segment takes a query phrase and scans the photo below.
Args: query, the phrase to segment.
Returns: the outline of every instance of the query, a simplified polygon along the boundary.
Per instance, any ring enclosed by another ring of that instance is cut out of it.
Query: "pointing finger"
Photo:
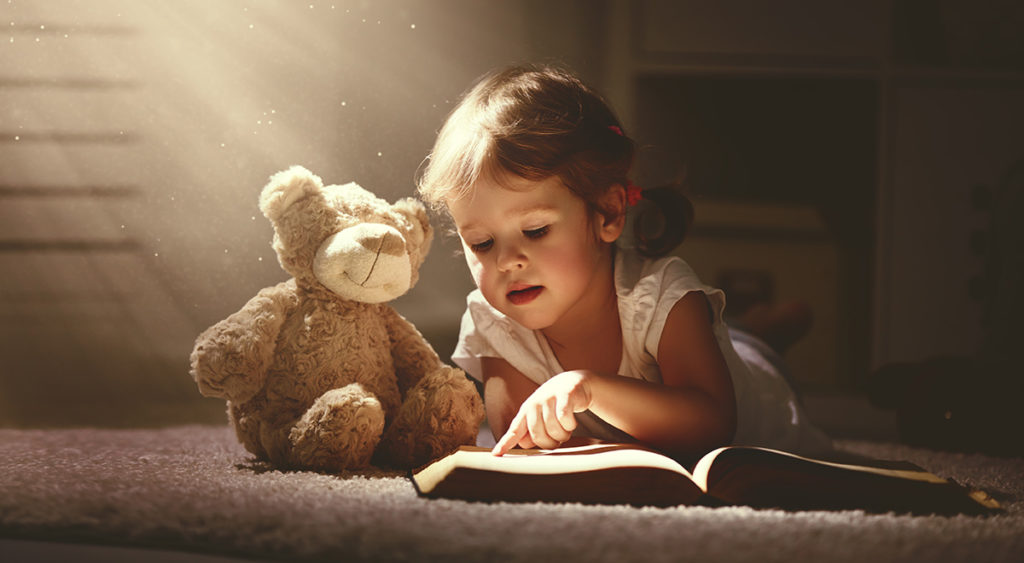
[[[525,419],[521,415],[517,415],[513,420],[505,434],[500,438],[492,450],[492,454],[498,456],[502,456],[515,446],[523,437],[527,435],[527,431]]]

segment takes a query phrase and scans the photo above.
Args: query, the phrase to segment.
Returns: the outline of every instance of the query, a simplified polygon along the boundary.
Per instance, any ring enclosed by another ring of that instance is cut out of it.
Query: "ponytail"
[[[694,211],[692,203],[681,191],[682,186],[672,184],[643,190],[641,200],[637,206],[637,213],[634,219],[633,227],[636,251],[647,257],[658,257],[666,255],[682,243],[694,219]]]

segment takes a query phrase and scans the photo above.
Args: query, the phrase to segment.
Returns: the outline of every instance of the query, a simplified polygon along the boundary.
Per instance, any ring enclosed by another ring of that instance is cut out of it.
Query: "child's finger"
[[[557,447],[558,443],[555,438],[551,437],[548,432],[544,415],[544,408],[543,403],[526,408],[526,425],[529,436],[535,444],[544,449],[551,449]]]
[[[518,447],[525,449],[529,449],[538,447],[533,441],[529,435],[529,433],[521,438],[518,443]]]
[[[560,394],[556,397],[555,410],[555,414],[560,424],[565,430],[571,434],[575,429],[577,425],[573,408],[569,403],[569,396]]]
[[[517,415],[513,420],[508,430],[498,441],[492,450],[492,454],[498,456],[504,455],[522,439],[527,433],[525,420],[521,415]]]
[[[558,415],[557,398],[546,402],[542,406],[542,416],[546,432],[548,436],[560,444],[571,438],[571,431],[563,425],[562,417]]]

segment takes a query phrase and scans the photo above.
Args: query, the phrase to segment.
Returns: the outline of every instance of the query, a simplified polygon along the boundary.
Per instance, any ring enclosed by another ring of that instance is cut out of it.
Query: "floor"
[[[0,539],[0,561],[7,563],[29,563],[57,561],[74,561],[78,563],[122,563],[142,561],[149,563],[236,563],[255,560],[183,552],[77,544],[5,539]],[[871,440],[898,441],[895,414],[871,407],[866,398],[844,394],[822,393],[808,393],[803,396],[805,408],[809,417],[824,430],[834,437]],[[486,425],[481,428],[479,440],[482,445],[493,445],[494,439]]]
[[[65,543],[57,543],[21,540],[0,539],[0,561],[7,563],[48,563],[58,561],[73,561],[77,563],[136,563],[140,562],[153,563],[239,563],[252,560],[184,552]]]

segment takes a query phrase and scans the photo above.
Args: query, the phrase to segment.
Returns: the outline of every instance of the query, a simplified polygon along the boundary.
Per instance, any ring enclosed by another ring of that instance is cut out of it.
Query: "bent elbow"
[[[735,437],[737,426],[737,418],[735,408],[721,408],[705,428],[704,438],[701,449],[705,452],[713,450],[717,448],[731,445]]]
[[[734,415],[726,423],[722,425],[721,429],[716,438],[715,444],[712,445],[710,449],[732,445],[736,432],[736,419]]]
[[[737,407],[734,393],[731,388],[727,394],[719,395],[716,402],[717,404],[715,421],[713,430],[708,434],[712,434],[716,443],[711,449],[732,444],[738,427],[738,418]]]
[[[731,409],[727,409],[727,412],[723,414],[723,418],[721,426],[721,445],[723,446],[732,444],[737,430],[738,419],[734,402]]]

